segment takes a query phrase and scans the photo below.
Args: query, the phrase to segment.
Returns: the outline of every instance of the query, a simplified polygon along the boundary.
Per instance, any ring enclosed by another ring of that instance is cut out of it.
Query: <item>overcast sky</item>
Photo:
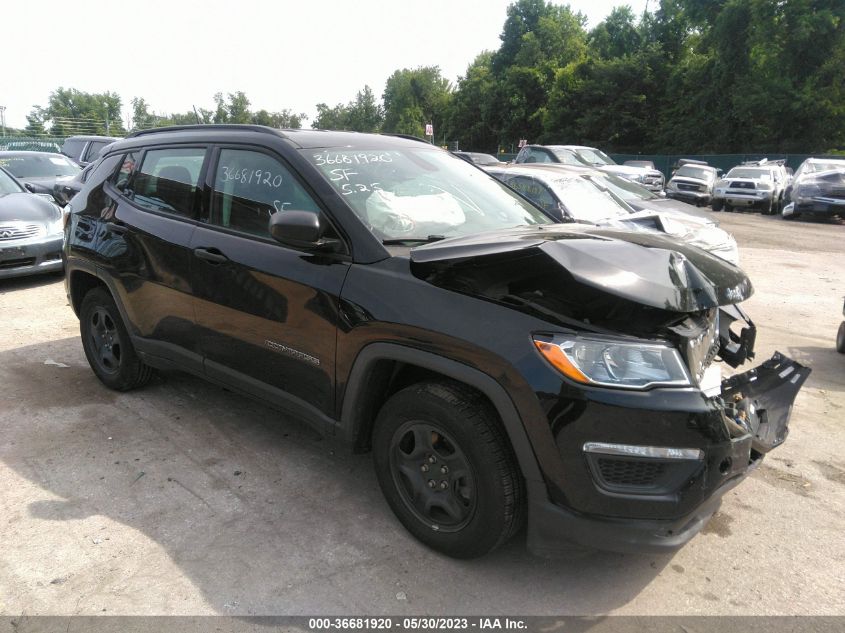
[[[366,83],[380,98],[387,77],[396,69],[438,64],[444,76],[454,82],[481,50],[496,50],[510,0],[276,0],[148,0],[136,3],[94,0],[56,1],[2,0],[4,65],[0,74],[0,105],[6,106],[6,125],[23,128],[33,104],[46,105],[50,93],[59,86],[90,92],[116,91],[123,99],[125,125],[132,97],[144,97],[156,113],[185,112],[193,106],[211,109],[214,92],[245,91],[254,109],[280,110],[287,108],[314,117],[316,103],[349,102]],[[566,3],[587,16],[590,27],[599,23],[615,5],[628,4],[639,15],[648,0],[574,0]]]

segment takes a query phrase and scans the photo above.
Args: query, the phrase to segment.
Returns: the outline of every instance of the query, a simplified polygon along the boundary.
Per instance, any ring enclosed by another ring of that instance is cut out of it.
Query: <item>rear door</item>
[[[333,412],[334,374],[339,295],[349,266],[347,257],[309,253],[288,248],[273,240],[268,231],[270,214],[292,210],[320,213],[322,209],[316,198],[280,156],[257,147],[230,145],[216,147],[206,181],[207,213],[191,238],[198,329],[207,375],[304,415],[309,420],[319,419],[321,426]]]
[[[157,147],[127,153],[113,181],[105,190],[110,202],[101,211],[102,232],[98,247],[105,278],[111,280],[122,304],[138,349],[142,353],[177,362],[190,370],[202,372],[202,364],[195,338],[195,320],[190,271],[193,260],[190,243],[202,205],[199,186],[207,163],[207,148],[202,145]]]

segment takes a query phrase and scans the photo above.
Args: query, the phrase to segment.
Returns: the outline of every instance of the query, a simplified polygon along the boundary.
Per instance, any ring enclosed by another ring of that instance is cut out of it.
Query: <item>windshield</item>
[[[505,228],[552,223],[550,218],[489,175],[464,161],[443,151],[426,147],[379,150],[356,149],[304,150],[305,155],[320,171],[374,234],[382,240],[422,240],[435,236],[452,237]]]
[[[590,164],[595,165],[616,165],[615,161],[614,161],[601,150],[588,148],[580,148],[574,151],[584,160]]]
[[[6,172],[0,169],[0,195],[4,195],[12,193],[19,193],[24,191]]]
[[[588,162],[572,150],[564,149],[552,149],[552,151],[561,163],[566,165],[584,167],[582,166],[593,167],[593,164]]]
[[[6,169],[18,178],[27,178],[69,176],[76,175],[81,169],[62,155],[49,153],[21,155],[10,155],[0,156],[0,165]]]
[[[589,178],[607,189],[615,195],[625,201],[650,200],[660,200],[662,198],[636,183],[624,178],[612,174],[604,173],[599,174],[591,174]]]
[[[800,170],[806,173],[812,173],[835,170],[841,170],[845,171],[845,161],[818,162],[814,161],[805,163],[807,168]]]
[[[771,172],[764,170],[744,168],[733,168],[727,174],[726,178],[744,178],[770,181],[772,180],[772,176]]]
[[[584,222],[597,223],[607,219],[624,217],[630,214],[632,210],[626,204],[615,197],[605,188],[583,177],[564,179],[556,179],[549,182],[570,216],[577,221]]]
[[[708,181],[714,179],[714,172],[709,169],[688,165],[680,167],[675,173],[675,176],[689,177]]]

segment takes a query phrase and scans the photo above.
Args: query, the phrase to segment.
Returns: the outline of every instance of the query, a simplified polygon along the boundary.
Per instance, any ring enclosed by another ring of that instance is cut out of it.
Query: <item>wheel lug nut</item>
[[[435,486],[436,485],[434,480],[428,480],[427,484],[429,488],[434,488]]]
[[[424,472],[428,472],[429,470],[429,468],[428,464],[422,464],[421,467],[421,471]]]
[[[448,484],[446,480],[440,482],[440,488],[444,490],[448,488]]]
[[[440,470],[441,474],[447,474],[449,470],[448,467],[444,465],[445,466],[441,466]]]
[[[436,458],[433,456],[429,456],[428,459],[429,463],[433,464],[436,463]]]

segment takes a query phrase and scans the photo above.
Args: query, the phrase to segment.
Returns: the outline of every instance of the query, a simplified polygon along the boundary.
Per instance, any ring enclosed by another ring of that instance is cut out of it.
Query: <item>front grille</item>
[[[28,258],[21,258],[5,260],[0,262],[0,270],[5,269],[9,269],[35,265],[36,260],[33,256]]]
[[[699,185],[683,183],[678,183],[677,186],[679,190],[690,191],[699,191],[701,187]]]
[[[730,183],[730,188],[737,189],[756,189],[755,183],[751,182],[740,182],[734,181]]]
[[[640,487],[652,487],[667,472],[667,464],[663,462],[658,462],[647,460],[636,460],[602,457],[597,460],[599,473],[604,482],[613,486]]]
[[[29,238],[37,236],[46,232],[44,225],[36,224],[12,223],[0,225],[0,242]]]

